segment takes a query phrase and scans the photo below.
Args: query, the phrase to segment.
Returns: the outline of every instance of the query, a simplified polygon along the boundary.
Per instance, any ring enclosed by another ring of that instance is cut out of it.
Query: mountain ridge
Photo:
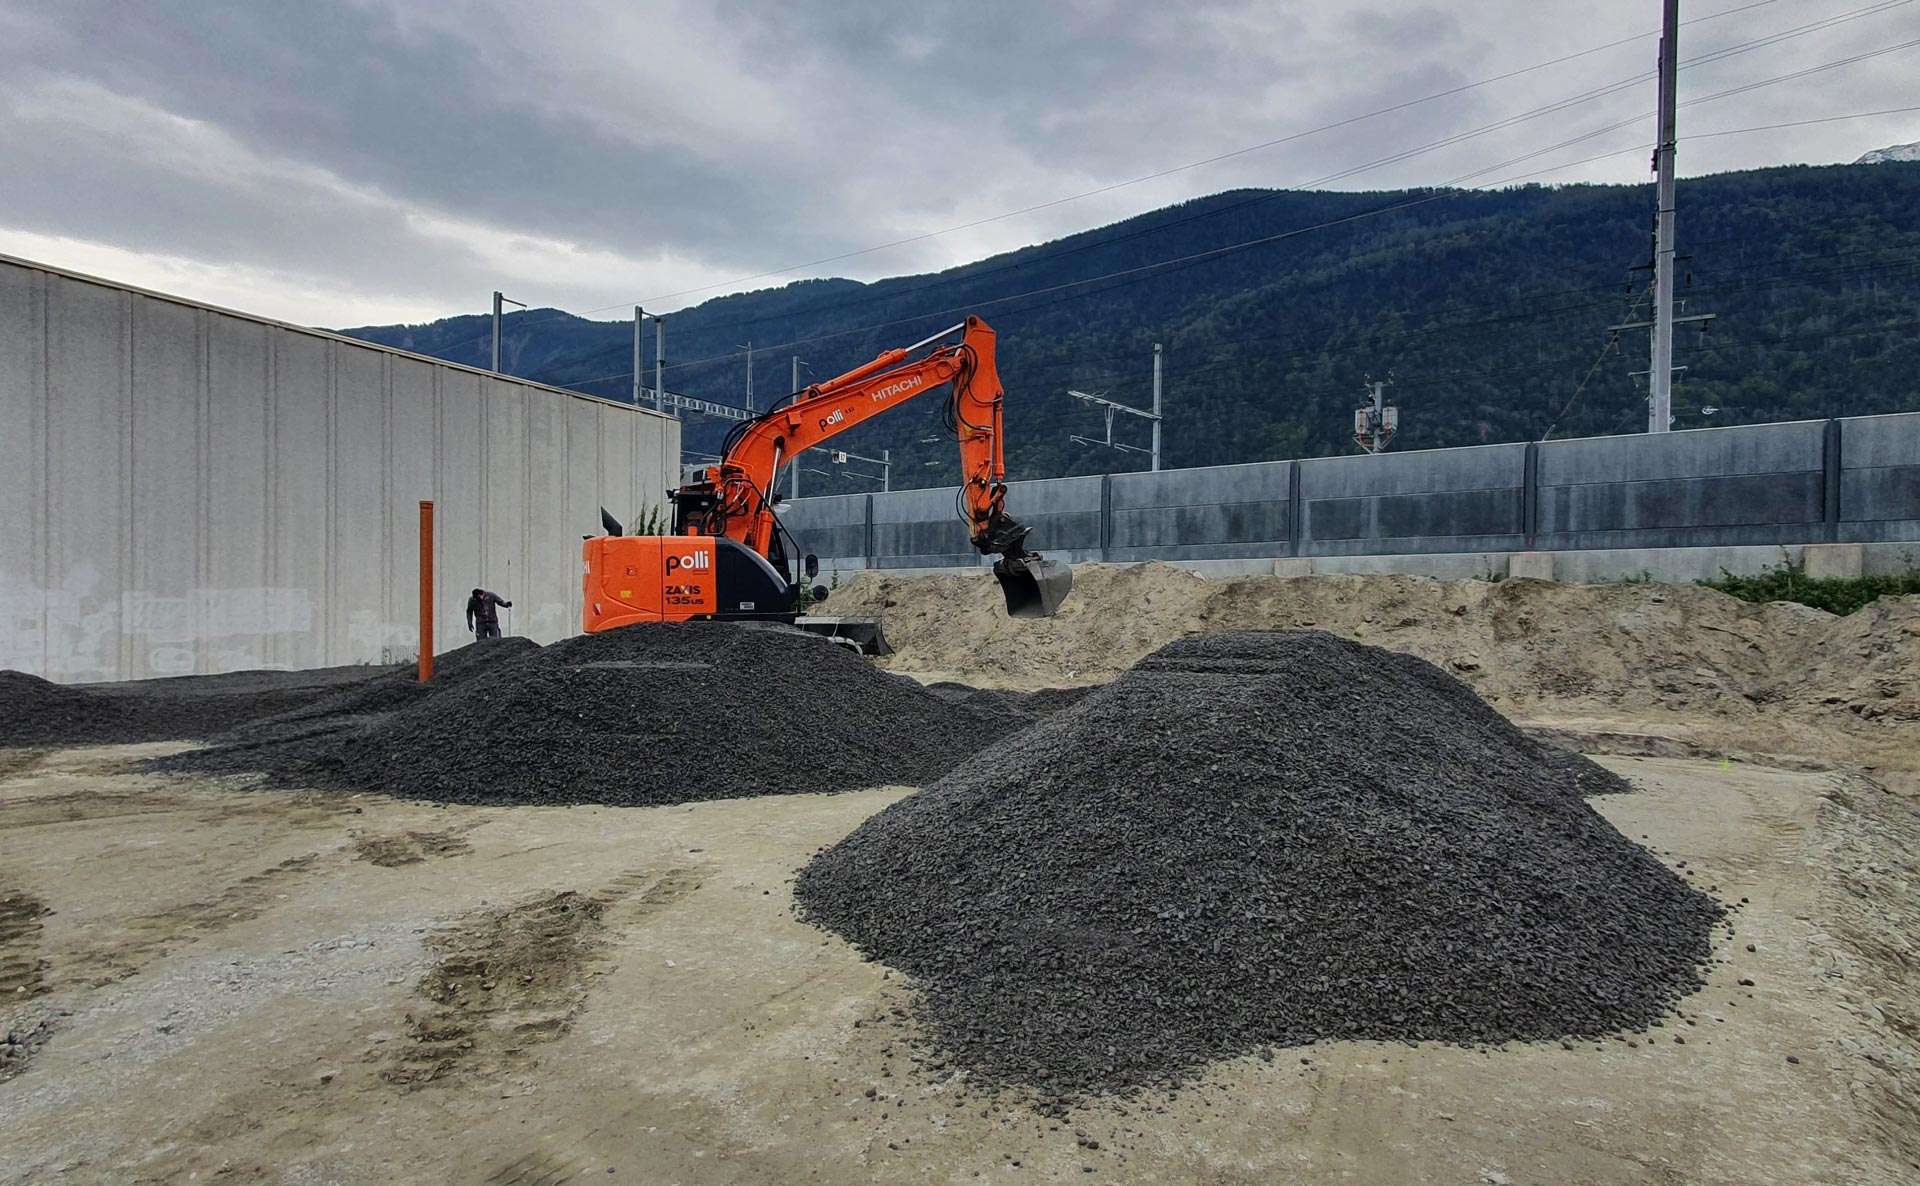
[[[1403,425],[1396,449],[1429,447],[1623,431],[1644,422],[1645,333],[1629,330],[1610,346],[1607,327],[1643,318],[1651,204],[1651,186],[1576,185],[1495,190],[1226,191],[939,272],[872,280],[815,279],[714,298],[667,316],[668,389],[735,405],[744,401],[746,368],[738,343],[754,339],[757,406],[787,391],[791,354],[809,364],[801,382],[817,381],[977,312],[999,331],[1013,476],[1035,477],[1144,467],[1145,458],[1070,445],[1068,435],[1104,436],[1098,416],[1064,394],[1072,386],[1143,406],[1150,398],[1151,344],[1166,343],[1166,465],[1205,464],[1350,452],[1351,410],[1367,377],[1394,376]],[[1685,311],[1717,313],[1710,335],[1682,331],[1675,404],[1681,427],[1920,408],[1920,226],[1920,165],[1790,166],[1688,179],[1679,185]],[[504,318],[503,367],[520,375],[621,400],[630,397],[631,321],[595,322],[547,309]],[[834,443],[859,453],[893,450],[895,487],[949,484],[957,475],[951,442],[940,443],[938,398],[868,423]],[[355,327],[347,334],[479,366],[488,364],[489,317],[470,314],[416,326]],[[802,486],[811,493],[872,489],[821,461]],[[689,417],[685,449],[713,453],[727,424]]]

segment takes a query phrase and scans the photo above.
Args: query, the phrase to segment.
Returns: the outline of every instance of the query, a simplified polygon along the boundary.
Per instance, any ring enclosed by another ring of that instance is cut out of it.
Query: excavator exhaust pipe
[[[993,565],[993,573],[1003,592],[1008,616],[1014,618],[1042,618],[1054,616],[1072,589],[1073,576],[1071,567],[1064,563],[1047,560],[1035,553],[1022,556],[1003,556]]]

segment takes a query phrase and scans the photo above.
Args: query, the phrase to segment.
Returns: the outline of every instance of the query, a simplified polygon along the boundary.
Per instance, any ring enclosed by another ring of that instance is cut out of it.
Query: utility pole
[[[1151,452],[1150,471],[1157,472],[1161,467],[1162,383],[1162,345],[1156,342],[1153,347],[1153,387]]]
[[[647,312],[638,305],[634,305],[634,407],[639,407],[639,393],[646,390],[641,385],[641,370],[639,370],[639,323],[647,317]]]
[[[1649,381],[1649,433],[1664,433],[1670,430],[1672,415],[1671,395],[1673,351],[1675,240],[1676,65],[1679,0],[1663,0],[1663,34],[1660,43],[1657,146],[1654,164],[1657,174],[1657,202],[1654,269],[1655,295]]]
[[[743,345],[746,355],[746,364],[747,370],[744,406],[750,413],[753,409],[753,348],[750,340]]]
[[[653,320],[656,328],[655,343],[655,383],[656,411],[665,411],[663,376],[664,344],[664,321],[656,314]]]
[[[503,304],[511,304],[524,309],[527,305],[504,297],[501,291],[495,290],[492,294],[492,341],[491,370],[496,374],[501,373],[502,351],[502,328]]]
[[[1398,408],[1384,403],[1384,389],[1391,381],[1368,381],[1366,385],[1371,397],[1354,412],[1354,441],[1368,454],[1382,453],[1397,431],[1398,421]]]

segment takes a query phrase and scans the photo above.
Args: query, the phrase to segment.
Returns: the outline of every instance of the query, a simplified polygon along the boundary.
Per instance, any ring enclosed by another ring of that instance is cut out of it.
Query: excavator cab
[[[993,573],[1002,590],[1008,615],[1013,618],[1043,618],[1053,616],[1071,591],[1073,580],[1072,568],[1064,563],[1047,560],[1035,553],[1022,556],[1002,556],[993,566]]]

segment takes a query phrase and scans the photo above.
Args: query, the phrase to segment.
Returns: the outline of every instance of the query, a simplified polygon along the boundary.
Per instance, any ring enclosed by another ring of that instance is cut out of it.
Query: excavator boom
[[[948,388],[948,422],[959,443],[962,473],[961,503],[972,546],[990,556],[1011,617],[1051,617],[1071,589],[1071,568],[1026,550],[1028,529],[1005,511],[1003,392],[995,361],[995,335],[985,322],[970,316],[964,323],[904,348],[890,350],[860,367],[804,390],[733,431],[718,463],[673,492],[675,536],[590,539],[587,543],[586,628],[603,629],[637,620],[677,620],[695,616],[792,618],[797,609],[800,576],[771,499],[779,471],[805,451],[932,390]],[[711,540],[712,588],[690,584],[689,540]],[[658,595],[644,594],[654,572],[683,578],[662,581]]]

